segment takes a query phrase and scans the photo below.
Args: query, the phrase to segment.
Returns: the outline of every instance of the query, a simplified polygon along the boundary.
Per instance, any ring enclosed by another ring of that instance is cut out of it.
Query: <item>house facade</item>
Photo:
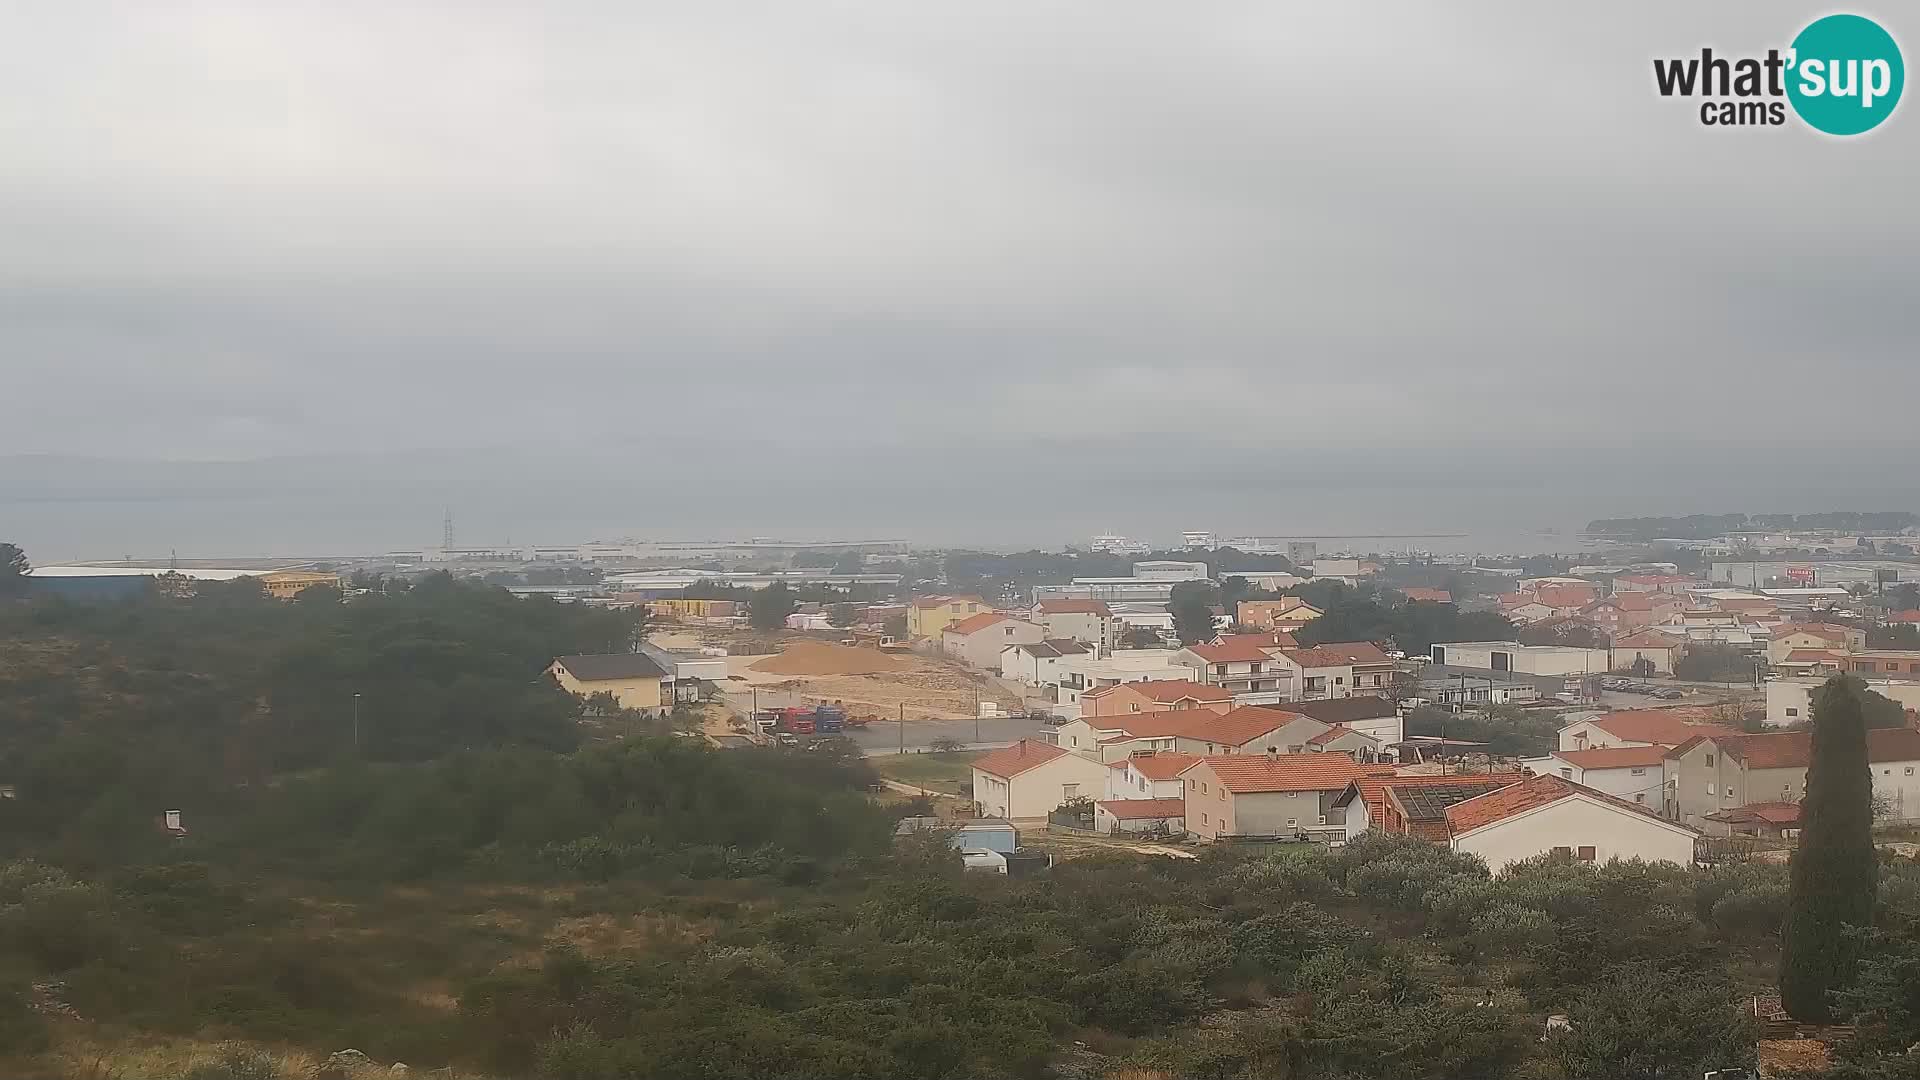
[[[1008,645],[1001,651],[1000,674],[1002,678],[1034,686],[1057,685],[1064,673],[1063,662],[1067,657],[1087,655],[1090,647],[1071,639],[1047,639],[1039,642]]]
[[[1664,805],[1668,748],[1659,745],[1556,751],[1542,758],[1522,760],[1521,767],[1534,774],[1555,775],[1650,809],[1659,810]]]
[[[907,607],[908,634],[911,639],[939,641],[943,632],[948,625],[979,614],[993,610],[981,597],[970,595],[949,596],[948,595],[914,597]]]
[[[1480,856],[1495,874],[1520,861],[1556,851],[1590,863],[1634,859],[1692,865],[1700,832],[1638,806],[1555,775],[1537,776],[1449,806],[1446,811],[1452,849]]]
[[[1031,621],[1044,627],[1048,639],[1070,639],[1087,646],[1099,657],[1113,652],[1121,625],[1105,601],[1085,599],[1047,599],[1035,605]]]
[[[1225,713],[1234,707],[1233,694],[1221,688],[1183,680],[1149,680],[1121,683],[1082,693],[1079,700],[1082,717],[1117,716],[1137,713],[1202,707]]]
[[[1223,712],[1202,708],[1080,718],[1061,725],[1056,734],[1058,747],[1111,763],[1146,752],[1173,752],[1198,755],[1220,755],[1315,752],[1310,740],[1328,729],[1326,725],[1298,714],[1262,707],[1241,707]]]
[[[1648,629],[1615,637],[1611,649],[1610,671],[1633,672],[1644,662],[1651,665],[1654,673],[1671,675],[1684,647],[1682,641],[1671,635]]]
[[[941,650],[944,655],[973,667],[998,672],[1001,667],[1001,654],[1008,646],[1038,643],[1045,638],[1045,629],[1035,624],[986,611],[945,627],[941,634]]]
[[[1035,740],[1022,740],[1014,745],[990,752],[972,763],[973,797],[983,815],[1013,820],[1041,819],[1068,800],[1078,798],[1098,799],[1105,787],[1108,769],[1097,761]]]
[[[668,674],[651,658],[641,653],[573,655],[558,657],[549,665],[548,672],[564,690],[583,698],[602,693],[610,694],[622,708],[657,712],[665,707],[662,685]]]
[[[1355,778],[1367,775],[1391,775],[1392,767],[1364,765],[1339,754],[1253,755],[1206,757],[1184,771],[1187,833],[1208,842],[1226,837],[1282,837],[1306,834],[1336,840],[1345,836],[1344,812],[1336,813],[1334,802]]]
[[[1811,759],[1811,731],[1800,731],[1698,738],[1671,750],[1667,756],[1665,813],[1669,818],[1720,833],[1709,818],[1745,805],[1771,802],[1798,803],[1805,793],[1806,776]],[[1875,819],[1882,822],[1920,821],[1920,732],[1908,727],[1867,731],[1868,764],[1872,779]]]

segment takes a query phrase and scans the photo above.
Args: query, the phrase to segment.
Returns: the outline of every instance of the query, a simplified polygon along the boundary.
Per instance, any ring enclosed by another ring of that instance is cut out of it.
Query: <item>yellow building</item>
[[[580,697],[609,692],[622,708],[656,710],[663,707],[662,681],[667,675],[653,660],[642,653],[561,656],[555,659],[548,670],[563,689]]]
[[[980,597],[971,595],[953,596],[941,596],[915,597],[907,609],[908,636],[913,640],[928,639],[939,640],[948,625],[981,613],[989,612],[993,609]]]
[[[339,576],[333,573],[300,571],[278,571],[259,576],[262,587],[269,596],[285,600],[292,599],[307,588],[323,586],[339,590],[341,582]]]
[[[744,613],[742,604],[733,600],[717,599],[667,598],[648,602],[647,607],[650,614],[663,618],[689,619],[730,618]]]

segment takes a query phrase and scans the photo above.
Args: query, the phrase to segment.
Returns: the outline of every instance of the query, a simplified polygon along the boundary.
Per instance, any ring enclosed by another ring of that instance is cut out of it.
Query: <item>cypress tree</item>
[[[1828,992],[1850,983],[1857,956],[1845,928],[1870,925],[1876,896],[1878,868],[1872,837],[1872,776],[1867,758],[1862,683],[1838,674],[1821,686],[1813,704],[1810,763],[1802,806],[1799,844],[1792,858],[1788,916],[1783,931],[1780,988],[1784,1009],[1794,1018],[1813,1023],[1832,1022]]]

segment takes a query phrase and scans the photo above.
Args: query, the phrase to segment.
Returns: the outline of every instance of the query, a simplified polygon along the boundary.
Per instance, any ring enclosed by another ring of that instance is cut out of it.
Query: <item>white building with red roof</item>
[[[1677,746],[1697,736],[1739,735],[1737,731],[1723,725],[1694,722],[1688,715],[1675,710],[1652,709],[1648,710],[1623,710],[1586,717],[1568,724],[1559,731],[1559,749],[1571,751],[1613,747]]]
[[[1094,599],[1061,598],[1040,600],[1035,606],[1030,620],[1044,627],[1048,639],[1069,639],[1077,641],[1093,649],[1096,656],[1104,656],[1113,650],[1122,625],[1105,601]]]
[[[1353,780],[1365,776],[1393,775],[1393,766],[1362,764],[1343,754],[1257,754],[1205,757],[1184,771],[1187,832],[1203,840],[1236,837],[1319,835],[1330,840],[1346,837],[1345,811],[1336,813],[1333,802]]]
[[[1449,846],[1455,850],[1480,856],[1495,874],[1518,862],[1556,851],[1590,863],[1634,859],[1692,865],[1699,831],[1665,819],[1649,809],[1556,775],[1540,775],[1452,805],[1445,810]]]
[[[944,655],[980,669],[999,672],[1002,652],[1009,646],[1036,643],[1046,638],[1046,632],[1040,625],[992,612],[982,612],[946,626],[941,634],[941,650]]]
[[[1041,819],[1064,802],[1076,798],[1098,799],[1104,793],[1109,770],[1098,761],[1036,740],[1022,740],[1014,745],[993,751],[972,762],[973,796],[983,815],[1014,820]]]
[[[1607,747],[1578,750],[1557,750],[1543,757],[1523,760],[1521,766],[1532,774],[1558,776],[1655,810],[1664,806],[1665,765],[1669,748],[1661,745]]]
[[[1180,797],[1185,788],[1179,774],[1199,760],[1202,755],[1173,751],[1149,751],[1136,751],[1124,758],[1110,762],[1105,799],[1110,800]]]
[[[1143,751],[1170,751],[1193,754],[1220,754],[1301,753],[1314,752],[1310,741],[1330,726],[1306,716],[1275,708],[1247,706],[1223,712],[1202,708],[1077,718],[1060,726],[1056,734],[1057,746],[1106,762],[1118,761]]]

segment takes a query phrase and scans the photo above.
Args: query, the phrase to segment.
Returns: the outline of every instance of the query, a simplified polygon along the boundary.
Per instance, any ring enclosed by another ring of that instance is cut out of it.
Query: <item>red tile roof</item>
[[[1376,645],[1370,642],[1324,643],[1310,648],[1282,650],[1283,654],[1303,668],[1320,668],[1367,664],[1391,663],[1391,659]]]
[[[1532,777],[1490,793],[1455,804],[1447,809],[1447,819],[1455,836],[1573,796],[1580,795],[1689,831],[1696,831],[1661,818],[1648,808],[1551,774]]]
[[[1641,649],[1672,648],[1677,645],[1678,639],[1671,635],[1649,629],[1622,636],[1614,641],[1614,648],[1636,648]]]
[[[1804,648],[1796,648],[1789,651],[1783,662],[1790,663],[1831,663],[1836,662],[1843,658],[1844,654],[1835,650]]]
[[[1178,818],[1184,817],[1185,802],[1183,797],[1168,797],[1147,799],[1102,801],[1096,804],[1117,819],[1128,820]]]
[[[1547,606],[1557,608],[1577,609],[1595,601],[1598,591],[1592,587],[1570,586],[1540,586],[1533,591],[1531,599]]]
[[[1675,747],[1695,736],[1715,737],[1737,735],[1737,731],[1721,725],[1689,723],[1667,710],[1624,710],[1601,715],[1591,719],[1593,724],[1619,739]]]
[[[1158,703],[1169,703],[1186,698],[1207,702],[1232,701],[1232,693],[1213,686],[1208,686],[1183,679],[1149,680],[1119,684],[1087,692],[1083,697],[1096,697],[1124,688],[1129,688]],[[1108,717],[1085,717],[1090,721],[1104,720]]]
[[[1247,706],[1235,709],[1223,714],[1204,708],[1135,713],[1122,716],[1084,717],[1087,723],[1099,730],[1105,730],[1108,724],[1134,738],[1177,737],[1216,743],[1226,746],[1240,746],[1262,735],[1300,719],[1299,715],[1272,708]]]
[[[1910,609],[1890,613],[1887,617],[1887,621],[1891,623],[1920,623],[1920,609]]]
[[[957,621],[944,627],[944,634],[969,635],[1005,620],[1006,616],[990,612],[982,612]]]
[[[1041,601],[1035,610],[1040,614],[1092,614],[1110,618],[1112,613],[1105,601],[1078,599],[1051,599]]]
[[[1171,780],[1200,759],[1202,755],[1170,751],[1153,752],[1137,753],[1123,760],[1112,763],[1112,768],[1123,769],[1130,767],[1149,780]]]
[[[1656,766],[1664,762],[1669,748],[1661,745],[1636,747],[1616,747],[1569,751],[1556,751],[1552,756],[1582,769],[1605,769]]]
[[[1342,725],[1336,725],[1307,740],[1309,745],[1324,745],[1330,742],[1335,741],[1344,736],[1353,733],[1352,729]]]
[[[1189,650],[1209,663],[1264,661],[1271,659],[1270,650],[1277,650],[1283,647],[1274,641],[1273,635],[1259,634],[1245,634],[1223,638],[1216,644],[1204,644],[1189,646]]]
[[[1811,759],[1811,731],[1803,729],[1785,732],[1717,737],[1710,740],[1727,754],[1744,761],[1750,769],[1807,768]],[[1920,761],[1920,732],[1910,728],[1872,729],[1866,733],[1868,760],[1873,763]],[[1669,756],[1678,756],[1690,749],[1697,739],[1672,750]]]
[[[1189,773],[1204,766],[1213,772],[1222,787],[1236,794],[1294,791],[1324,791],[1344,789],[1354,780],[1364,776],[1392,774],[1392,766],[1359,764],[1343,753],[1309,753],[1305,754],[1208,756],[1189,768]]]
[[[1404,587],[1399,590],[1408,601],[1417,601],[1443,603],[1452,603],[1452,597],[1448,590],[1418,587]]]
[[[1828,623],[1783,623],[1773,629],[1772,637],[1776,639],[1798,633],[1809,634],[1826,640],[1844,642],[1849,628],[1840,625]]]
[[[1801,816],[1799,804],[1786,802],[1762,802],[1743,805],[1707,816],[1709,820],[1732,822],[1759,820],[1779,827],[1794,827],[1798,825]]]
[[[972,767],[998,777],[1011,778],[1048,762],[1067,755],[1069,751],[1054,745],[1026,739],[1007,747],[995,750],[974,761]]]

